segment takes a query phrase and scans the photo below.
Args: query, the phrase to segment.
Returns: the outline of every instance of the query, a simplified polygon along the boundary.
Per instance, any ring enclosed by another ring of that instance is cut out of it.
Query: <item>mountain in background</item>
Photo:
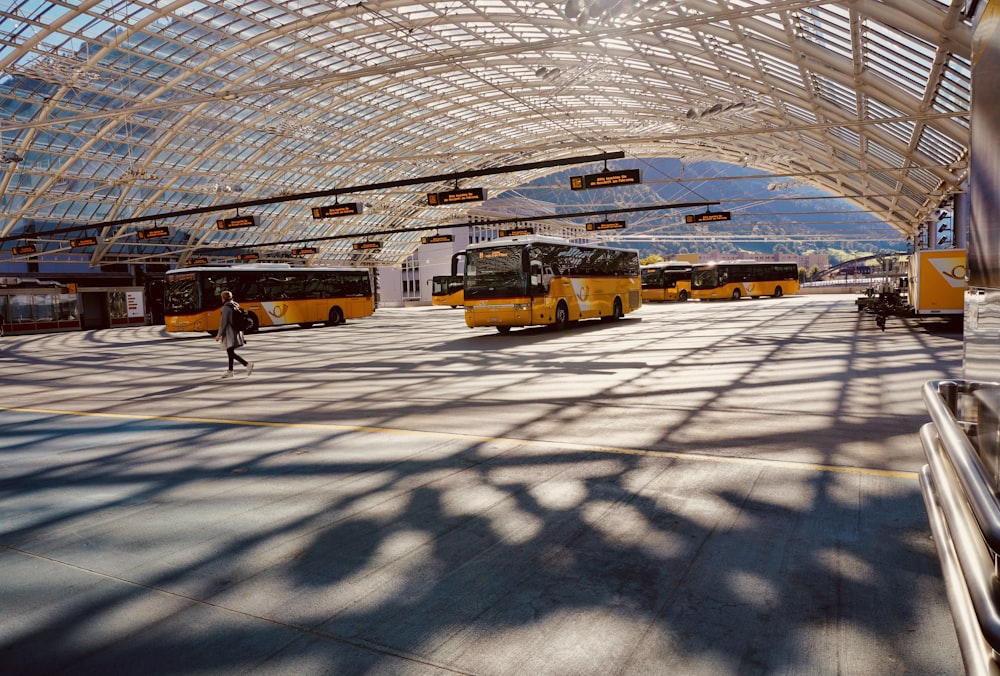
[[[570,191],[570,177],[601,172],[605,166],[598,164],[563,170],[504,193],[503,197],[520,196],[553,204],[559,212],[620,209],[659,204],[719,202],[713,205],[608,215],[607,220],[625,220],[628,228],[604,233],[605,238],[638,249],[642,258],[655,254],[667,256],[680,253],[734,252],[828,254],[832,264],[875,253],[906,251],[906,240],[898,231],[848,201],[784,176],[770,176],[757,169],[716,162],[685,163],[677,159],[666,158],[647,160],[617,160],[610,163],[610,171],[639,168],[643,182],[639,185]],[[685,224],[685,215],[706,212],[729,211],[732,220],[705,225]],[[599,221],[602,217],[596,216],[587,220]]]

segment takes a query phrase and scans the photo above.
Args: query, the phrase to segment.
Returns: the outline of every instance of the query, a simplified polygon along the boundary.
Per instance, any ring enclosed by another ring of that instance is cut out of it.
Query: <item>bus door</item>
[[[532,324],[546,323],[545,318],[550,314],[547,308],[547,302],[549,287],[551,283],[551,275],[546,278],[542,261],[535,259],[531,259],[529,265],[530,270],[528,278],[531,307],[531,320]]]

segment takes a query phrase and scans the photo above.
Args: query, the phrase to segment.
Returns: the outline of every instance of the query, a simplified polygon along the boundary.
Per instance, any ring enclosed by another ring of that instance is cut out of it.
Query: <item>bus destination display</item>
[[[312,217],[315,219],[320,219],[353,215],[360,215],[363,211],[363,204],[354,202],[356,203],[338,203],[336,204],[312,208]]]
[[[570,184],[571,190],[583,190],[588,189],[641,184],[641,177],[639,169],[630,169],[613,172],[606,171],[595,174],[591,174],[579,176],[570,176]]]
[[[428,204],[432,206],[444,205],[469,202],[482,201],[486,200],[486,192],[484,188],[467,188],[427,194]]]
[[[227,230],[246,227],[252,227],[257,225],[255,216],[252,215],[248,216],[240,216],[231,218],[219,219],[217,221],[217,228],[220,230]]]

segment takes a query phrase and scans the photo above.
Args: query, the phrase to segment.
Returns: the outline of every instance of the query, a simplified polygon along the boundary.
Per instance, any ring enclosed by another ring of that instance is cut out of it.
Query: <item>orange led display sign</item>
[[[628,185],[641,184],[641,176],[639,168],[613,172],[609,171],[586,175],[570,177],[570,190],[581,190]]]
[[[356,251],[375,250],[379,250],[382,246],[381,242],[375,241],[365,241],[361,242],[357,242],[353,244],[353,249]]]
[[[530,227],[520,227],[522,228],[506,229],[502,229],[498,231],[499,237],[511,237],[529,235],[534,233],[534,228]]]
[[[155,227],[137,231],[137,237],[142,240],[149,239],[167,237],[171,235],[168,227]]]
[[[15,255],[32,254],[36,253],[36,247],[32,244],[26,244],[24,245],[14,246],[12,249],[12,253]]]
[[[421,237],[421,244],[427,244],[442,243],[453,242],[453,235],[435,235],[433,236],[429,236]]]
[[[727,221],[731,220],[731,213],[727,211],[723,212],[707,212],[700,214],[690,214],[685,216],[685,222],[689,224],[696,223],[702,223],[723,221]]]
[[[71,239],[71,247],[76,247],[95,246],[99,243],[96,237],[84,237],[84,238]]]
[[[360,215],[363,211],[363,205],[359,203],[337,203],[337,204],[319,207],[313,207],[311,210],[313,219],[319,219],[355,215]]]
[[[623,229],[627,226],[625,221],[603,221],[605,222],[590,223],[586,223],[586,231],[599,231],[608,230]]]
[[[252,227],[257,225],[255,216],[249,215],[251,216],[241,216],[217,220],[217,228],[220,230],[227,230],[246,227]]]
[[[443,205],[479,201],[484,201],[486,198],[486,191],[482,188],[469,188],[467,189],[457,189],[448,191],[432,193],[427,193],[428,205],[433,206]]]
[[[292,255],[310,255],[315,254],[319,251],[313,247],[304,247],[302,248],[297,248],[292,250]]]

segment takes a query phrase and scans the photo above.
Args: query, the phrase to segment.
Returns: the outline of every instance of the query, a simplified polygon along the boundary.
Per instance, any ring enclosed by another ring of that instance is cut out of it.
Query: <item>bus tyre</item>
[[[246,334],[254,334],[259,332],[259,328],[260,326],[258,317],[253,312],[249,312],[247,317],[249,325],[248,329],[243,332]]]
[[[344,317],[342,309],[338,306],[335,306],[330,309],[327,324],[327,326],[336,326],[344,323]]]
[[[558,330],[562,330],[566,328],[569,320],[568,309],[564,301],[560,301],[557,306],[554,319],[554,327]]]
[[[498,333],[505,335],[511,332],[511,328],[512,327],[508,326],[496,326]]]
[[[615,321],[621,319],[624,315],[622,307],[622,303],[620,298],[616,297],[614,301],[612,314],[601,318],[602,320],[611,321]]]
[[[777,298],[778,297],[782,297],[783,295],[783,291],[781,287],[782,286],[777,286],[774,291],[773,296]]]
[[[740,289],[734,289],[731,296],[733,300],[740,300],[741,298],[741,293]]]
[[[681,290],[678,295],[678,301],[681,302],[686,302],[688,299],[688,294],[686,290]]]

